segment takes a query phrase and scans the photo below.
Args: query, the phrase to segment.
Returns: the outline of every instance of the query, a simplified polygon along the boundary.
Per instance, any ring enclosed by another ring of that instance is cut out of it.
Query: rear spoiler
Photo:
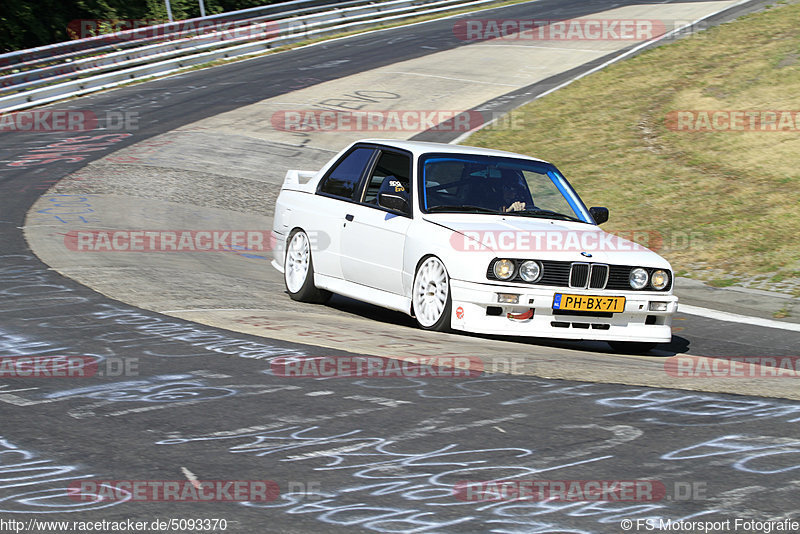
[[[289,189],[303,191],[308,191],[309,182],[317,175],[317,171],[292,170],[288,170],[283,182],[282,189]]]

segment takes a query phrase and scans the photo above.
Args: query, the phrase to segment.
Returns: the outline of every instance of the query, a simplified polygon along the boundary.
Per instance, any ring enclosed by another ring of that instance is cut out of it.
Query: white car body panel
[[[335,278],[323,275],[315,274],[315,282],[317,287],[325,289],[338,294],[349,296],[365,302],[390,309],[407,313],[411,306],[411,302],[410,298],[347,281],[339,278]]]
[[[493,280],[487,278],[487,269],[494,258],[552,260],[664,269],[672,273],[669,263],[659,255],[637,244],[614,236],[611,247],[608,234],[595,225],[579,222],[498,214],[454,213],[423,213],[416,195],[418,159],[422,154],[434,152],[510,157],[538,162],[543,160],[505,152],[479,148],[393,140],[365,140],[357,142],[378,145],[410,152],[413,158],[411,217],[395,214],[374,205],[360,204],[317,194],[317,187],[326,173],[356,142],[344,149],[319,171],[289,171],[276,203],[273,231],[277,241],[272,265],[283,272],[286,241],[293,230],[303,229],[311,239],[315,286],[319,288],[412,315],[411,290],[417,266],[428,256],[436,256],[445,264],[450,280],[452,329],[478,333],[571,339],[667,342],[671,339],[671,317],[677,309],[677,299],[670,289],[665,291],[622,289],[586,289]],[[576,315],[558,315],[552,308],[555,293],[596,296],[618,296],[626,298],[624,311],[608,317],[587,317]],[[587,259],[585,248],[557,248],[532,245],[527,251],[516,246],[513,251],[475,239],[475,234],[506,237],[505,232],[509,235],[576,234],[587,243],[600,242],[598,250],[590,250],[591,259]],[[498,304],[497,293],[519,294],[519,305]],[[650,301],[667,303],[667,311],[648,311]],[[520,314],[532,309],[533,317],[522,320],[509,318],[507,314]]]
[[[404,253],[407,231],[412,221],[407,217],[391,214],[371,207],[352,204],[347,208],[347,214],[353,216],[353,221],[345,221],[341,230],[341,269],[345,280],[398,295],[404,295],[403,281]]]

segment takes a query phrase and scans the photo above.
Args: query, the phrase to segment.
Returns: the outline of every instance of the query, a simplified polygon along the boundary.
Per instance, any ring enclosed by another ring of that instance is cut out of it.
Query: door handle
[[[346,214],[345,219],[350,222],[354,220],[354,215],[350,214]]]

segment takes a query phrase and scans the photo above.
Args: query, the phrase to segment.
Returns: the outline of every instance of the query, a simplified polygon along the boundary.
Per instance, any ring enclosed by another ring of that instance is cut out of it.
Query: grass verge
[[[605,205],[611,209],[611,218],[605,229],[627,235],[660,236],[661,243],[645,242],[670,260],[675,270],[702,279],[736,279],[764,286],[779,277],[778,289],[794,289],[800,281],[800,58],[800,4],[781,4],[649,51],[595,73],[515,111],[512,123],[525,129],[486,129],[470,137],[466,144],[503,149],[538,156],[558,164],[589,205]],[[671,113],[688,110],[792,111],[796,121],[792,131],[714,131],[676,130],[667,120]]]

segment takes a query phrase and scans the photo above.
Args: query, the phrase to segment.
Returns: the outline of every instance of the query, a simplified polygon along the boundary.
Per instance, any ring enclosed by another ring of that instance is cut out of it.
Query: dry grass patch
[[[606,228],[612,231],[650,230],[664,235],[664,247],[659,250],[679,271],[706,279],[713,275],[704,273],[708,265],[736,277],[762,273],[778,273],[783,279],[796,278],[800,269],[800,124],[791,132],[674,131],[667,127],[666,115],[679,110],[790,110],[800,112],[800,4],[775,7],[647,52],[598,72],[517,110],[516,124],[524,124],[524,131],[484,130],[470,137],[467,143],[535,155],[554,162],[562,169],[590,205],[607,205],[613,214]]]

